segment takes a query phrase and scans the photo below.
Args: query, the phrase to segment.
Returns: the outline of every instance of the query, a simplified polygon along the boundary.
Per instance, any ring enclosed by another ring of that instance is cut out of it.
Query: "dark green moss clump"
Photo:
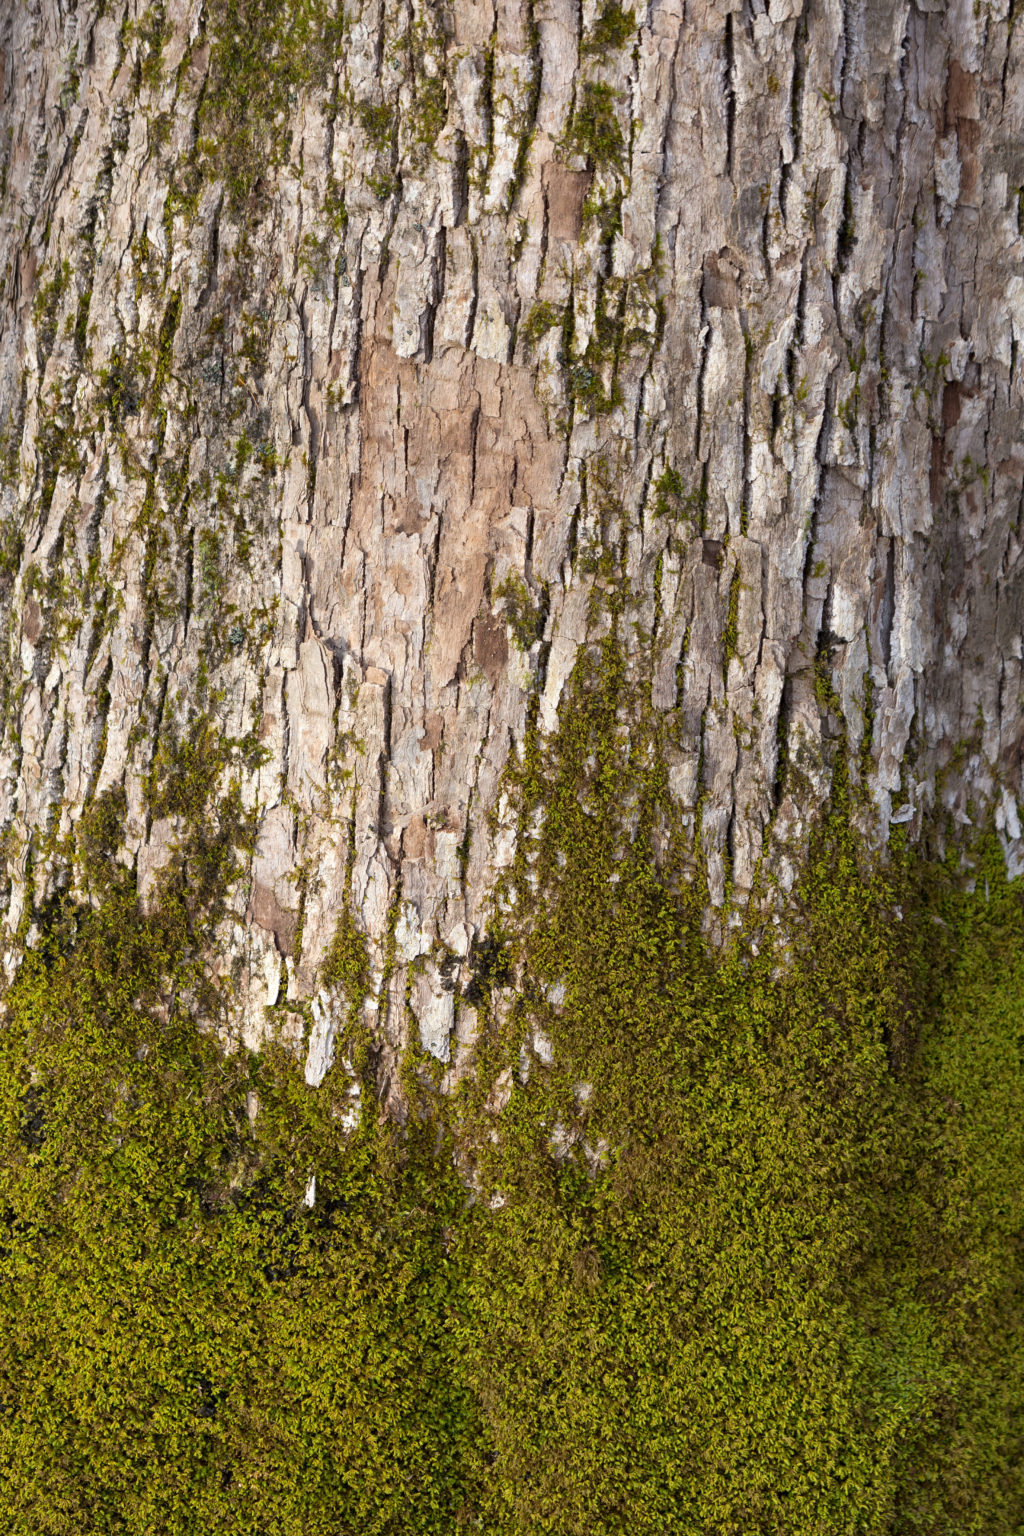
[[[522,578],[510,575],[496,588],[495,597],[504,602],[504,615],[515,643],[521,651],[527,652],[541,638],[544,628],[545,616],[543,604],[534,602]]]
[[[739,602],[741,587],[741,573],[738,565],[734,568],[730,581],[727,615],[723,635],[724,666],[727,672],[729,661],[738,655],[739,631]]]
[[[706,489],[699,483],[693,489],[688,489],[681,473],[671,465],[667,465],[662,473],[653,483],[654,497],[653,509],[656,516],[668,518],[678,522],[690,521],[699,527],[706,500]]]
[[[548,301],[540,301],[534,304],[522,324],[521,333],[525,346],[531,351],[535,350],[538,344],[551,330],[562,327],[564,323],[564,310]]]

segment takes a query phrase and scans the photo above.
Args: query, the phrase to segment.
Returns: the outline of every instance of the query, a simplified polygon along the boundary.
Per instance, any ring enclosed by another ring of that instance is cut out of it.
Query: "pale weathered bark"
[[[1020,868],[1024,257],[1024,77],[1021,36],[1006,6],[780,0],[732,7],[659,0],[628,15],[569,3],[353,4],[281,91],[222,89],[243,7],[172,0],[165,6],[4,0],[0,386],[5,700],[0,786],[10,971],[33,907],[62,872],[59,844],[90,800],[123,783],[128,812],[123,850],[146,897],[182,826],[147,790],[155,753],[211,720],[223,737],[258,739],[264,761],[238,759],[244,803],[258,812],[258,845],[210,954],[234,980],[232,1028],[258,1042],[270,1003],[294,1030],[313,999],[312,1079],[329,1059],[333,1007],[317,981],[347,891],[386,993],[366,1003],[366,1023],[396,1050],[404,1037],[407,966],[420,956],[410,1001],[425,1045],[442,1059],[466,1059],[474,1015],[448,987],[486,926],[489,892],[521,833],[501,799],[502,769],[523,742],[531,696],[550,734],[578,651],[610,623],[594,591],[629,582],[622,641],[655,709],[671,715],[671,784],[686,825],[698,825],[713,909],[744,899],[762,854],[787,888],[813,811],[827,793],[837,691],[854,773],[867,772],[874,809],[863,830],[881,840],[891,820],[966,823],[993,809],[1013,868]],[[229,155],[256,148],[263,174],[229,173]],[[305,6],[280,13],[282,57]]]

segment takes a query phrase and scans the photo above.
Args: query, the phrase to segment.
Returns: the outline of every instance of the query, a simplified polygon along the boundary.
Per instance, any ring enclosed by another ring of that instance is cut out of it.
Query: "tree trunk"
[[[369,941],[370,983],[362,1010],[387,1080],[415,1019],[423,1046],[457,1075],[473,1057],[473,992],[502,875],[537,828],[519,825],[507,770],[564,723],[580,661],[613,633],[638,715],[658,718],[674,810],[715,934],[755,891],[767,910],[790,888],[841,756],[866,837],[881,844],[894,821],[943,839],[993,811],[1013,871],[1020,865],[1022,422],[1024,91],[1020,36],[1005,8],[784,1],[698,8],[562,3],[338,6],[331,0],[173,0],[147,8],[117,0],[7,0],[3,22],[2,599],[5,631],[1,792],[8,976],[34,933],[40,903],[69,880],[83,893],[97,806],[116,811],[114,844],[151,904],[171,870],[195,886],[209,845],[180,860],[196,818],[214,819],[239,858],[208,946],[213,969],[232,984],[222,1029],[249,1042],[311,1026],[310,1079],[330,1061],[335,1005],[322,983],[342,917]]]
[[[12,1536],[72,1531],[532,1536],[916,1536],[1024,1531],[1024,916],[1020,888],[1024,646],[1024,71],[1017,11],[992,0],[729,0],[716,7],[651,0],[215,0],[0,0],[0,1504]]]

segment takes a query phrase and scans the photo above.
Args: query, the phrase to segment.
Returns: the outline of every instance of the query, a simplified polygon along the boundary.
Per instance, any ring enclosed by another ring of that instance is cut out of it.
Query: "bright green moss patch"
[[[515,784],[526,824],[543,807],[542,831],[521,841],[501,923],[474,957],[471,999],[482,1021],[480,1080],[445,1102],[422,1090],[407,1128],[382,1123],[368,1082],[357,1129],[345,1131],[349,1077],[336,1067],[315,1091],[281,1051],[224,1056],[194,1020],[216,1012],[216,988],[199,989],[195,936],[229,870],[197,880],[193,907],[170,885],[150,917],[137,911],[131,875],[116,861],[124,804],[102,798],[79,823],[76,855],[96,906],[54,905],[8,997],[0,1053],[0,1492],[8,1531],[363,1533],[742,1533],[1012,1536],[1024,1521],[1022,1303],[1024,1296],[1024,914],[996,853],[979,851],[973,894],[953,869],[921,869],[897,852],[885,870],[864,866],[846,817],[844,781],[810,852],[786,944],[753,931],[719,955],[701,937],[701,880],[686,882],[660,762],[661,722],[642,714],[613,635],[578,666],[554,741],[532,734]],[[159,773],[160,813],[211,824],[205,843],[229,859],[239,832],[230,803],[218,821],[201,743],[167,754]],[[357,998],[367,984],[366,953],[351,913],[343,917],[325,979]],[[497,1119],[485,1099],[503,1068],[525,1077]],[[498,1029],[490,1002],[516,981],[511,1018]],[[186,835],[181,873],[207,867]]]
[[[415,1151],[367,1114],[347,1140],[338,1129],[343,1084],[314,1093],[276,1055],[223,1057],[164,986],[164,969],[174,958],[159,923],[134,919],[124,902],[83,917],[72,942],[60,922],[22,971],[0,1048],[0,1104],[3,1336],[0,1381],[0,1493],[8,1532],[124,1531],[315,1532],[451,1531],[463,1483],[450,1448],[473,1445],[472,1404],[451,1373],[446,1333],[450,1286],[442,1226],[461,1202],[441,1170],[424,1192]],[[317,1175],[317,1206],[307,1211],[301,1195],[311,1172]]]

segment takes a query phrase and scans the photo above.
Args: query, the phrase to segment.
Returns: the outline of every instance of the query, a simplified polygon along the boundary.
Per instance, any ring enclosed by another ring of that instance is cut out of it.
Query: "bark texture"
[[[671,789],[707,874],[713,918],[752,891],[761,858],[788,889],[843,732],[872,838],[896,822],[966,824],[993,809],[1012,868],[1020,869],[1024,258],[1024,75],[1021,37],[1008,6],[821,0],[599,8],[562,1],[328,5],[167,0],[167,5],[3,0],[0,365],[3,681],[0,799],[9,974],[47,891],[68,875],[64,841],[87,807],[124,790],[123,858],[149,900],[192,814],[186,797],[161,790],[165,765],[192,751],[254,818],[255,842],[210,949],[234,990],[230,1027],[255,1045],[274,1016],[287,1032],[312,1025],[307,1076],[318,1082],[331,1059],[337,1002],[319,981],[343,909],[368,936],[372,984],[364,1021],[392,1053],[416,1019],[423,1045],[455,1072],[472,1051],[474,1011],[464,999],[496,879],[524,835],[501,785],[508,758],[523,748],[530,709],[550,736],[581,649],[609,632],[612,604],[630,674],[668,724]]]

